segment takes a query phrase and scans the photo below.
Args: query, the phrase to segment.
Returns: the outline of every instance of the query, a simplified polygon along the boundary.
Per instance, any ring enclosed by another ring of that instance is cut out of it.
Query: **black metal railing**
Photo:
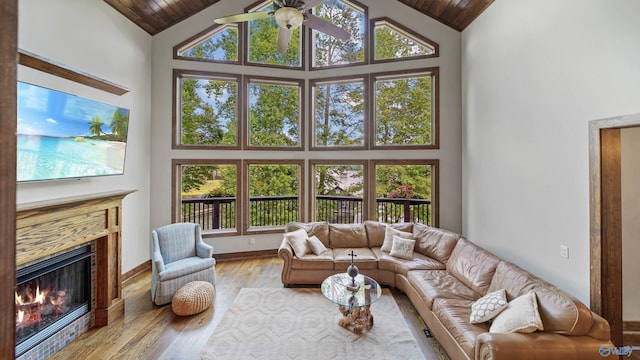
[[[416,223],[422,223],[428,225],[432,225],[432,217],[431,200],[425,199],[393,198],[377,198],[376,200],[377,220],[382,222],[389,223],[409,222]]]
[[[345,224],[356,223],[362,223],[362,207],[363,199],[355,197],[346,196],[316,195],[316,221],[325,221],[331,223]]]
[[[299,221],[298,200],[298,196],[261,196],[259,197],[250,197],[249,202],[249,226],[252,227],[279,226],[283,226],[290,222]]]
[[[203,230],[226,229],[236,229],[236,197],[215,197],[213,198],[196,198],[182,199],[182,213],[181,211],[182,222],[192,222],[199,223]]]
[[[231,230],[236,229],[236,197],[215,197],[211,198],[200,198],[182,199],[182,222],[195,222],[200,224],[203,230]],[[249,198],[249,223],[251,227],[259,227],[282,226],[290,222],[299,220],[298,196],[261,196]],[[423,199],[388,198],[376,198],[376,214],[372,217],[379,221],[389,223],[414,222],[432,225],[432,215],[431,200]],[[316,221],[323,221],[342,224],[363,223],[363,199],[358,197],[342,196],[318,195],[316,199]]]

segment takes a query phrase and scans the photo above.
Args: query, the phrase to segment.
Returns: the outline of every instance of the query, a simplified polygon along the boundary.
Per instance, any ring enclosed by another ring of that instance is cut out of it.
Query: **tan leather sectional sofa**
[[[311,238],[314,234],[329,249],[318,255],[313,253],[297,258],[285,237],[277,253],[283,260],[282,281],[285,286],[301,284],[320,284],[327,276],[345,271],[351,261],[348,251],[353,248],[357,255],[356,264],[360,272],[375,279],[380,283],[403,291],[418,311],[435,337],[453,359],[603,359],[599,352],[602,347],[611,346],[609,325],[606,320],[591,311],[581,302],[549,283],[533,275],[514,264],[501,259],[453,232],[418,224],[394,224],[389,226],[400,231],[411,232],[416,242],[411,261],[398,258],[380,250],[384,240],[387,225],[373,221],[367,221],[363,224],[338,225],[323,223],[289,223],[284,230],[290,232],[303,227]],[[471,324],[470,319],[472,304],[486,294],[504,288],[509,302],[533,289],[536,296],[538,310],[545,330],[530,333],[489,333],[490,323]]]

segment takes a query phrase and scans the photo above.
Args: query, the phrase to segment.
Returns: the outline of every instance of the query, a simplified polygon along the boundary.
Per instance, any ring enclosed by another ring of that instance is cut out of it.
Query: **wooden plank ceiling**
[[[154,35],[214,4],[221,0],[103,0],[151,35]],[[495,0],[396,0],[428,16],[433,18],[458,31],[462,31]],[[391,1],[389,0],[377,0],[381,1]]]

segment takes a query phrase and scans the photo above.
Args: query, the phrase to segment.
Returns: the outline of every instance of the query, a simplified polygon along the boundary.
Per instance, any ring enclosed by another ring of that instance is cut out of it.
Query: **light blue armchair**
[[[200,225],[195,223],[176,223],[160,227],[152,231],[151,255],[152,265],[151,298],[158,306],[170,303],[175,292],[184,285],[193,281],[207,281],[215,286],[216,280],[215,268],[216,260],[212,257],[213,247],[203,242]]]

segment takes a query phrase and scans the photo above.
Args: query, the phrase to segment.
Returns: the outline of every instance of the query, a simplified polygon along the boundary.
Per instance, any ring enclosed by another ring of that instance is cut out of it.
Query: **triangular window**
[[[194,60],[231,63],[239,63],[240,55],[239,39],[241,35],[241,28],[236,24],[225,24],[223,25],[216,25],[198,34],[178,45],[174,46],[174,57],[178,59]]]
[[[373,51],[372,62],[387,61],[403,59],[408,59],[434,57],[438,57],[438,44],[395,22],[387,18],[381,18],[372,20],[373,36]]]

